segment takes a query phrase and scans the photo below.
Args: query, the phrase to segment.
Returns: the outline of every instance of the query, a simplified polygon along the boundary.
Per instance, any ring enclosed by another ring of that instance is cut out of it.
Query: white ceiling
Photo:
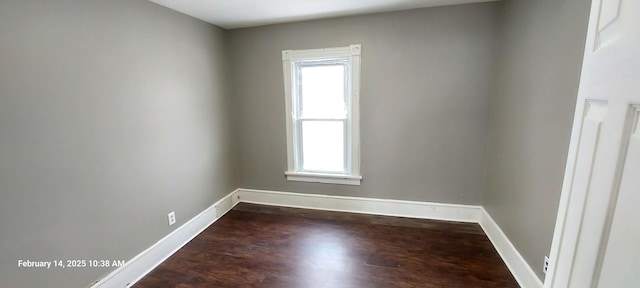
[[[271,24],[333,17],[403,10],[419,8],[450,5],[481,2],[489,2],[498,0],[149,0],[151,1],[224,28],[231,29]]]

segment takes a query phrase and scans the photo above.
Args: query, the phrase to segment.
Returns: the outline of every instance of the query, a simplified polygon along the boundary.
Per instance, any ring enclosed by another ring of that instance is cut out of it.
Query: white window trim
[[[323,183],[351,185],[360,185],[362,177],[360,174],[360,137],[359,108],[361,48],[361,44],[355,44],[350,46],[333,48],[300,50],[286,50],[282,51],[286,113],[287,160],[288,166],[285,175],[289,181],[297,181]],[[348,118],[348,124],[351,130],[349,142],[351,155],[347,165],[350,169],[350,173],[346,174],[333,174],[309,172],[302,172],[296,171],[295,159],[296,145],[294,138],[294,132],[293,105],[292,101],[293,93],[294,74],[292,73],[296,61],[319,60],[325,60],[340,58],[347,59],[350,68],[349,71],[351,79]]]

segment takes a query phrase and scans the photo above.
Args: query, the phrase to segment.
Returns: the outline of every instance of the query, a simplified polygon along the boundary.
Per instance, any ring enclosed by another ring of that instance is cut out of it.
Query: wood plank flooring
[[[241,203],[136,284],[135,288],[169,287],[184,288],[188,287],[329,288],[418,287],[422,288],[441,287],[463,288],[476,287],[519,287],[479,225],[473,224],[379,216],[277,207]]]

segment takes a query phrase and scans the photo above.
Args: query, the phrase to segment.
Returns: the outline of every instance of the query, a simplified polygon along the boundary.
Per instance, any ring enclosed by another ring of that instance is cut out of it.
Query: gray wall
[[[230,31],[234,95],[236,100],[238,141],[241,174],[240,187],[312,193],[468,204],[480,204],[482,197],[488,125],[488,104],[492,89],[494,55],[497,33],[497,3],[484,3],[294,23],[235,30]],[[287,181],[283,175],[287,167],[283,78],[281,50],[335,47],[362,43],[361,118],[361,168],[364,179],[361,186],[330,185]]]
[[[490,121],[488,180],[483,205],[535,271],[542,278],[542,262],[550,249],[562,183],[578,86],[590,1],[578,0],[561,1],[545,0],[541,1],[503,1],[501,13],[501,35],[496,82],[496,93],[491,102]]]
[[[92,259],[129,260],[235,188],[231,135],[226,66],[228,33],[213,26],[143,0],[66,0],[60,1],[2,0],[0,7],[0,287],[85,287],[112,269],[91,268],[56,270],[17,268],[17,260]],[[178,223],[171,227],[167,225],[166,214],[171,211],[177,212]]]

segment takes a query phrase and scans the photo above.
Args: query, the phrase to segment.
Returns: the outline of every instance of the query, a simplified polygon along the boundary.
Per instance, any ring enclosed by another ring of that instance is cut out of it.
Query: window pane
[[[302,170],[309,171],[340,172],[345,172],[344,163],[344,121],[302,121]]]
[[[345,119],[345,65],[339,64],[334,65],[308,66],[302,66],[300,70],[301,90],[300,92],[301,118],[319,118],[324,119],[328,118],[339,119]]]

